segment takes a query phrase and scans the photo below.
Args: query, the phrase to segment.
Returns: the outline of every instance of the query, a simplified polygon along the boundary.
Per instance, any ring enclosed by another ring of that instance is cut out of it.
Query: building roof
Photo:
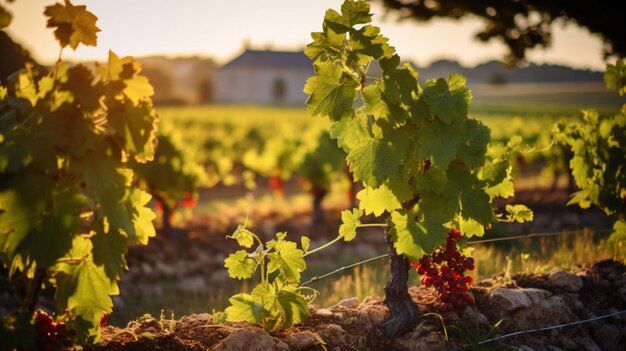
[[[279,51],[259,50],[250,50],[248,49],[239,56],[222,66],[220,69],[229,68],[252,68],[285,68],[307,70],[313,71],[312,62],[302,51],[298,52]]]

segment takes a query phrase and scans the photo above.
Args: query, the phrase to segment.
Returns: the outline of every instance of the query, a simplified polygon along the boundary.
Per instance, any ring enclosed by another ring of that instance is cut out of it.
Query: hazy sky
[[[320,31],[325,10],[329,8],[339,9],[343,0],[90,0],[74,0],[73,4],[83,4],[99,18],[97,25],[103,31],[98,34],[98,48],[80,46],[77,51],[64,50],[64,59],[106,59],[109,48],[119,55],[143,56],[157,54],[190,56],[195,55],[213,57],[220,63],[238,55],[242,50],[244,41],[248,40],[253,48],[268,48],[292,50],[303,48],[310,40],[310,31]],[[499,41],[482,44],[472,38],[481,26],[481,21],[477,18],[459,22],[439,20],[426,24],[411,22],[396,23],[392,15],[384,21],[382,7],[374,3],[372,9],[375,14],[373,23],[379,26],[402,57],[423,65],[440,58],[453,58],[466,65],[473,65],[493,58],[500,59],[507,51]],[[48,64],[54,62],[59,50],[50,30],[45,28],[44,7],[60,0],[19,0],[5,6],[14,14],[14,20],[8,30],[11,36],[29,50],[38,61]],[[529,53],[530,61],[565,64],[581,68],[604,69],[600,39],[573,25],[558,26],[554,32],[552,48],[545,50],[534,50]]]

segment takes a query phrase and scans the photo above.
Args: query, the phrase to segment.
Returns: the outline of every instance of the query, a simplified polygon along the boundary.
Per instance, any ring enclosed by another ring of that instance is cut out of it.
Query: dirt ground
[[[378,325],[388,317],[388,310],[379,296],[365,298],[361,301],[355,298],[342,301],[333,307],[321,309],[310,305],[312,316],[304,322],[286,330],[271,334],[255,326],[242,323],[213,324],[211,314],[186,315],[178,320],[159,320],[147,317],[130,323],[127,328],[104,327],[103,345],[95,349],[102,351],[127,350],[297,350],[302,351],[325,350],[514,350],[530,351],[535,350],[600,350],[621,351],[626,343],[626,313],[588,323],[508,337],[483,344],[479,342],[509,333],[565,324],[621,311],[626,308],[626,266],[618,261],[606,260],[588,266],[580,266],[571,271],[558,270],[547,274],[514,276],[509,279],[499,276],[478,282],[471,291],[477,304],[461,312],[436,313],[434,305],[436,298],[432,289],[411,287],[408,292],[419,308],[421,316],[417,326],[406,334],[393,340],[385,339],[378,330]]]

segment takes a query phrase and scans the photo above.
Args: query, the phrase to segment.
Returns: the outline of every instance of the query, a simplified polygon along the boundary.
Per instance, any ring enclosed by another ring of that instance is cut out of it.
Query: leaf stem
[[[310,254],[317,252],[326,248],[339,241],[344,237],[342,236],[337,236],[336,238],[329,242],[319,247],[305,253],[303,256],[304,257],[308,256]]]
[[[386,228],[388,225],[385,223],[367,223],[365,224],[360,224],[356,227],[358,228],[373,227],[379,227]]]
[[[87,259],[88,255],[85,255],[81,257],[71,257],[61,258],[57,259],[56,263],[77,263],[85,261]]]

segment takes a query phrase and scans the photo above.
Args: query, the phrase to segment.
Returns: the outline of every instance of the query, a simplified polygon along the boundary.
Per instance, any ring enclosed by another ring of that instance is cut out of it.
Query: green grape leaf
[[[267,282],[263,282],[259,284],[252,290],[251,295],[255,300],[256,302],[261,304],[262,308],[267,312],[267,315],[276,315],[276,303],[277,303],[276,299],[277,295],[276,286]],[[279,280],[278,278],[275,280]]]
[[[483,189],[491,198],[498,197],[506,198],[514,195],[514,186],[511,174],[512,168],[509,162],[505,160],[495,161],[491,160],[487,160],[484,164],[479,173],[479,179],[484,181],[489,185]]]
[[[363,99],[368,112],[370,114],[376,119],[389,119],[390,115],[390,107],[384,99],[383,92],[379,84],[368,85],[363,91]]]
[[[464,135],[462,138],[462,147],[460,147],[457,154],[460,160],[466,163],[468,167],[478,167],[484,164],[488,144],[491,138],[489,128],[478,121],[473,119],[469,119],[465,121],[464,131]]]
[[[386,211],[390,213],[394,210],[402,208],[402,204],[386,184],[382,184],[379,188],[374,189],[366,187],[359,192],[356,196],[360,201],[359,205],[359,209],[363,211],[366,215],[373,214],[376,216],[380,216]]]
[[[371,137],[363,140],[350,151],[347,157],[348,162],[355,179],[361,181],[366,185],[372,188],[378,188],[386,179],[396,177],[400,167],[402,154],[395,145],[389,141],[372,138]]]
[[[25,99],[29,101],[31,106],[35,106],[39,98],[37,90],[37,84],[35,80],[35,75],[34,68],[32,64],[27,64],[24,69],[20,70],[9,77],[9,84],[12,85],[15,92],[16,97]]]
[[[112,227],[121,229],[128,235],[134,234],[134,230],[132,220],[123,201],[125,197],[127,189],[132,179],[132,171],[121,169],[121,163],[111,157],[99,155],[106,155],[106,151],[102,150],[101,152],[95,151],[89,154],[83,159],[76,160],[72,163],[71,167],[81,175],[84,182],[87,193],[93,200],[107,218]]]
[[[345,34],[338,34],[328,28],[324,24],[324,32],[315,32],[311,34],[313,41],[312,43],[308,44],[304,52],[307,56],[313,60],[321,59],[325,60],[328,54],[339,55],[344,50]]]
[[[100,322],[104,314],[112,311],[112,301],[110,295],[118,295],[119,291],[116,281],[108,277],[103,266],[96,265],[91,258],[92,243],[89,239],[78,236],[74,238],[70,254],[71,258],[83,258],[83,260],[58,263],[52,270],[57,287],[55,297],[57,304],[57,313],[62,316],[67,308],[77,318],[76,325],[79,340],[85,340],[90,336],[95,335],[100,326]]]
[[[253,259],[248,257],[248,252],[244,250],[240,250],[230,255],[225,259],[225,268],[227,268],[229,276],[233,278],[242,279],[246,279],[251,278],[256,268],[257,262]]]
[[[468,237],[477,236],[482,237],[485,232],[484,226],[478,222],[472,219],[464,219],[461,215],[458,218],[459,227],[459,231],[464,235]]]
[[[86,112],[93,112],[99,108],[100,104],[99,100],[102,95],[102,88],[100,84],[96,85],[93,85],[94,78],[91,70],[83,65],[76,65],[69,68],[67,72],[67,81],[62,84],[62,89],[70,91],[76,101]]]
[[[585,159],[577,154],[570,160],[570,167],[572,171],[572,174],[578,186],[584,189],[587,184],[591,171],[589,166]]]
[[[310,240],[308,237],[304,236],[302,236],[301,239],[301,245],[302,249],[304,252],[308,252],[310,247]]]
[[[83,222],[80,215],[86,211],[88,203],[87,197],[82,194],[77,184],[73,184],[65,179],[62,179],[49,190],[45,194],[48,204],[48,211],[41,213],[36,225],[20,243],[18,249],[22,254],[34,260],[39,264],[46,267],[50,267],[55,264],[58,259],[66,255],[71,247],[73,238],[80,233]]]
[[[375,26],[367,25],[358,30],[352,30],[348,41],[348,45],[351,49],[347,59],[347,63],[354,62],[358,65],[363,66],[367,65],[372,59],[379,59],[382,57],[388,57],[394,54],[394,49],[387,44],[388,39],[380,34],[380,28]]]
[[[425,252],[422,246],[430,240],[427,235],[427,230],[422,224],[415,221],[412,214],[408,211],[403,209],[401,210],[397,210],[391,213],[391,217],[388,221],[389,228],[388,232],[391,236],[397,253],[405,256],[412,262],[417,262]]]
[[[254,324],[265,318],[268,312],[264,309],[262,304],[259,302],[250,294],[241,293],[231,297],[229,301],[231,305],[225,309],[226,320],[232,322],[246,322]]]
[[[524,205],[517,204],[515,205],[506,205],[505,209],[508,212],[507,219],[512,222],[517,222],[521,223],[525,222],[529,222],[533,220],[533,212],[529,208]]]
[[[359,110],[356,115],[343,118],[341,120],[331,123],[330,132],[332,138],[337,139],[338,144],[344,151],[349,152],[362,142],[362,140],[369,137],[369,135],[366,129],[366,121],[367,117]]]
[[[109,102],[108,119],[109,124],[115,131],[116,137],[120,142],[123,148],[124,155],[127,157],[132,155],[139,162],[145,162],[153,160],[156,141],[156,131],[158,118],[149,101],[141,101],[137,106],[128,100],[121,102]]]
[[[339,236],[343,238],[346,242],[350,241],[354,239],[356,235],[356,231],[357,227],[361,224],[360,219],[364,213],[359,209],[354,208],[352,211],[348,210],[345,210],[341,212],[342,223],[339,228]]]
[[[607,88],[611,90],[617,91],[620,96],[626,95],[626,65],[623,60],[617,60],[615,65],[609,64],[608,63],[606,71],[604,75],[604,81]]]
[[[277,302],[281,309],[281,316],[285,318],[280,328],[288,328],[305,320],[310,314],[308,306],[309,301],[292,286],[288,285],[284,285],[277,278],[274,283],[277,288]]]
[[[65,0],[64,5],[57,3],[51,6],[46,6],[44,14],[48,17],[47,28],[54,28],[54,35],[60,43],[62,48],[69,45],[74,50],[81,44],[88,46],[97,46],[97,33],[101,31],[96,25],[97,17],[86,9],[84,5],[75,6],[71,4],[69,0]]]
[[[307,106],[314,116],[320,115],[327,116],[332,120],[337,121],[344,117],[349,116],[353,114],[353,103],[357,96],[357,90],[359,83],[350,76],[342,72],[341,68],[334,64],[329,62],[317,62],[315,66],[316,75],[308,79],[304,88],[304,92],[310,94],[310,96],[307,101]]]
[[[345,33],[351,30],[354,25],[361,24],[366,24],[372,21],[372,15],[370,12],[370,5],[363,1],[345,1],[341,7],[341,15],[334,10],[331,9],[326,12],[324,20],[324,24],[337,33]]]
[[[489,224],[494,219],[490,203],[490,198],[482,188],[465,188],[461,193],[462,216],[467,219],[472,219],[484,225]]]
[[[392,107],[402,103],[408,106],[414,105],[414,94],[419,96],[418,74],[409,63],[404,64],[402,68],[397,68],[400,64],[400,57],[397,55],[392,55],[394,56],[381,58],[379,62],[384,75],[383,89],[386,99]]]
[[[297,248],[297,244],[295,242],[280,240],[273,245],[273,252],[269,252],[267,256],[269,260],[267,267],[268,272],[271,273],[278,270],[286,282],[295,283],[299,283],[300,281],[301,272],[306,269],[306,263],[303,258],[304,252]]]
[[[491,198],[499,197],[506,198],[514,196],[514,185],[513,180],[509,172],[509,176],[500,183],[492,186],[487,187],[484,189],[486,194]]]
[[[466,79],[462,76],[457,74],[451,74],[447,81],[443,79],[434,80],[430,80],[426,82],[423,92],[423,96],[431,111],[440,121],[447,125],[451,125],[456,121],[461,121],[466,118],[468,111],[469,103],[471,99],[471,92],[465,86]]]
[[[52,186],[48,177],[31,172],[29,172],[19,177],[15,177],[10,185],[8,189],[0,191],[0,250],[5,253],[10,257],[14,256],[15,251],[24,238],[41,223],[41,216],[44,212],[46,208],[45,194],[47,194]]]
[[[153,222],[157,215],[147,206],[152,197],[150,194],[140,189],[133,188],[127,191],[126,207],[129,214],[131,214],[131,219],[133,227],[133,232],[127,233],[131,243],[139,243],[146,246],[150,237],[155,237],[156,233]]]
[[[239,224],[232,236],[227,236],[227,238],[231,238],[236,240],[240,246],[247,248],[251,248],[254,243],[254,234],[244,226],[240,225]]]
[[[418,142],[420,158],[425,159],[432,158],[433,161],[439,168],[444,169],[457,157],[457,151],[461,145],[461,138],[463,131],[458,124],[447,126],[438,121],[434,121],[425,125],[422,130],[421,137]]]
[[[128,268],[125,256],[128,249],[128,238],[119,232],[110,230],[111,231],[105,232],[103,228],[98,228],[95,235],[90,238],[93,246],[93,261],[98,266],[103,266],[106,274],[109,278],[117,280],[121,279],[123,271]]]

